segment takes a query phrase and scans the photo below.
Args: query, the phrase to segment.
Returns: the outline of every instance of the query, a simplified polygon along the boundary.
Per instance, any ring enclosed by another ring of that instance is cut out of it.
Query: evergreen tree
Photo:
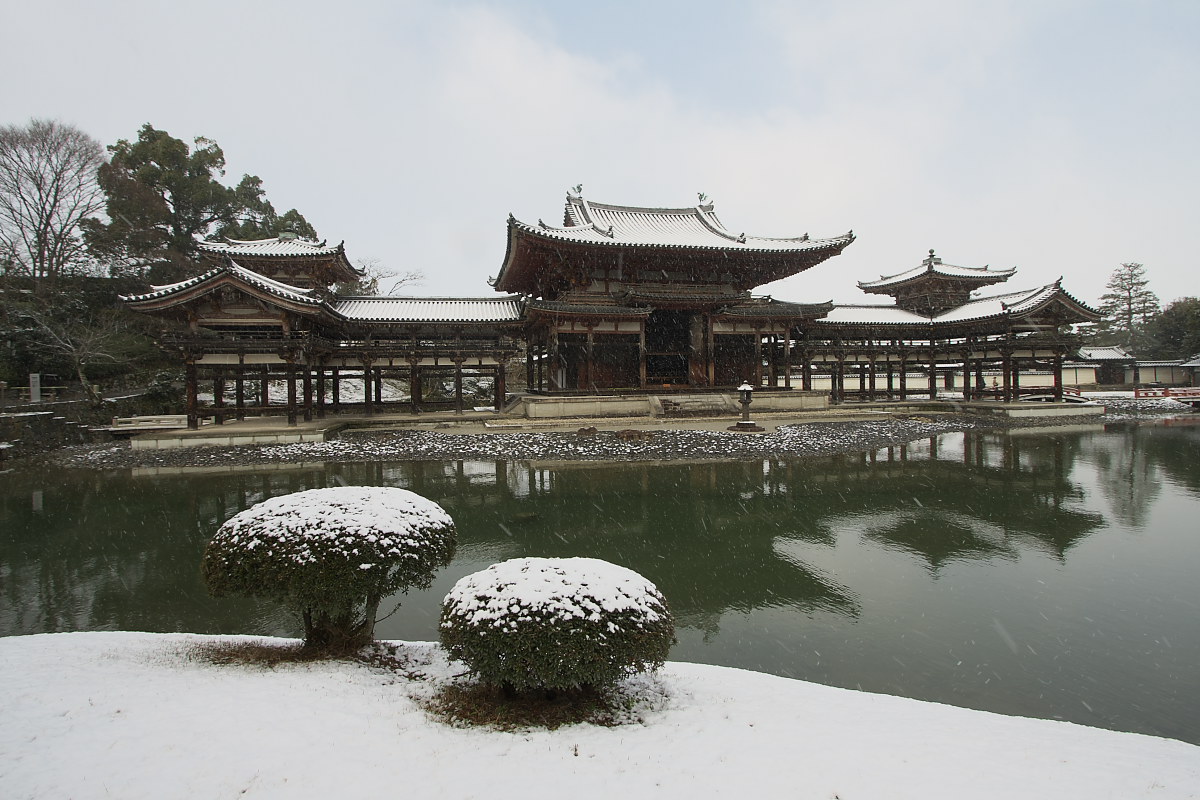
[[[217,230],[218,239],[252,240],[275,237],[283,233],[291,233],[306,239],[315,240],[319,237],[312,225],[294,208],[279,216],[265,195],[259,176],[245,175],[233,190],[237,208],[236,218],[231,222],[222,223]]]
[[[1154,319],[1149,325],[1147,331],[1153,347],[1151,355],[1167,359],[1181,358],[1186,359],[1200,355],[1200,297],[1184,297],[1169,304]]]
[[[1099,337],[1104,343],[1120,345],[1136,354],[1147,345],[1146,327],[1159,312],[1159,299],[1150,288],[1144,265],[1134,262],[1122,263],[1111,275],[1106,285],[1107,290],[1101,297],[1100,309],[1105,317],[1100,326]]]
[[[222,184],[226,160],[218,143],[200,136],[194,140],[194,147],[146,123],[135,141],[121,140],[108,148],[112,159],[98,171],[98,179],[106,195],[107,223],[96,220],[84,221],[84,237],[91,254],[108,262],[114,272],[132,273],[157,283],[182,279],[198,271],[197,238],[263,239],[287,230],[314,239],[317,233],[294,208],[280,217],[265,197],[259,177],[246,174],[235,189]]]

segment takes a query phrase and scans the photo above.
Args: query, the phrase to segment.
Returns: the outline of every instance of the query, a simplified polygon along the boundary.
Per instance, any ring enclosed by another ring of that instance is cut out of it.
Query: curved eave
[[[835,249],[839,252],[856,238],[852,232],[840,236],[823,239],[750,237],[729,239],[715,244],[696,244],[665,242],[648,242],[620,239],[600,233],[593,227],[577,227],[553,228],[527,224],[510,217],[509,227],[535,239],[550,244],[595,246],[607,248],[625,248],[639,250],[661,250],[691,252],[774,254],[789,256]]]
[[[587,241],[546,235],[546,231],[519,221],[510,215],[508,222],[506,252],[499,274],[491,283],[497,291],[517,292],[537,297],[552,289],[561,278],[556,280],[548,254],[552,254],[566,267],[564,253],[594,251],[696,255],[709,255],[727,262],[726,266],[738,268],[743,273],[735,276],[734,285],[747,288],[764,284],[804,271],[842,252],[855,238],[852,232],[839,237],[804,241],[799,248],[759,248],[732,242],[727,246],[711,246],[631,242],[605,238]]]
[[[323,252],[302,253],[233,252],[228,245],[216,242],[196,242],[203,255],[212,260],[218,260],[224,257],[232,258],[238,261],[268,264],[327,262],[333,267],[333,271],[339,280],[351,280],[364,276],[366,272],[358,269],[350,263],[346,254],[343,240],[334,248],[326,248]],[[230,240],[239,244],[253,244],[253,242],[242,242],[238,240]]]
[[[196,278],[166,287],[159,291],[138,295],[120,296],[121,300],[135,310],[143,312],[160,311],[184,305],[199,299],[225,286],[231,286],[254,298],[270,304],[305,316],[334,315],[332,310],[323,302],[317,299],[282,293],[274,290],[267,284],[250,280],[223,267],[218,267]]]

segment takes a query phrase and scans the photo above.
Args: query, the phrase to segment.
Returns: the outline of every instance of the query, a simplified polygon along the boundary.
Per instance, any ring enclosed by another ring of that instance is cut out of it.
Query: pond
[[[434,640],[441,598],[457,578],[498,561],[519,556],[593,556],[631,567],[658,584],[676,612],[679,639],[671,659],[734,666],[829,684],[995,711],[1161,735],[1200,743],[1200,580],[1200,428],[1184,418],[1169,424],[951,434],[867,453],[817,459],[653,464],[501,461],[295,464],[227,471],[103,471],[27,469],[0,475],[0,634],[81,630],[126,630],[297,635],[290,617],[268,603],[208,598],[197,570],[204,544],[224,519],[268,496],[329,485],[368,484],[407,487],[443,504],[459,524],[459,553],[430,590],[397,598],[403,605],[377,628],[379,638]]]

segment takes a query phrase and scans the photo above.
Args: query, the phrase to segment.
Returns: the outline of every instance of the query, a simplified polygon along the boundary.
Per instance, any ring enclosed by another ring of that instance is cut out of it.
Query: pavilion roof
[[[343,241],[333,247],[324,241],[316,242],[296,237],[282,236],[255,240],[238,240],[228,239],[222,242],[197,240],[197,248],[210,259],[226,257],[251,262],[293,263],[298,262],[317,262],[330,265],[337,280],[352,280],[364,273],[352,265],[346,256]]]
[[[919,266],[890,276],[882,276],[879,280],[857,283],[860,289],[874,293],[888,293],[903,286],[939,278],[967,284],[976,288],[1005,281],[1016,272],[1015,268],[994,270],[987,266],[981,267],[966,267],[944,263],[931,249],[928,255]]]
[[[493,283],[498,290],[539,295],[547,280],[537,270],[555,269],[556,260],[531,255],[538,248],[558,253],[583,248],[592,253],[623,252],[635,258],[640,253],[672,253],[713,259],[713,266],[730,276],[728,281],[741,287],[753,286],[800,272],[840,252],[855,239],[852,231],[833,238],[813,239],[807,234],[789,238],[758,237],[728,230],[716,216],[712,203],[684,208],[652,208],[595,203],[575,194],[567,195],[563,226],[551,226],[540,220],[535,225],[509,217],[509,246],[500,273]]]
[[[924,315],[893,305],[834,305],[829,314],[816,322],[825,325],[880,326],[893,325],[916,325],[969,323],[1025,316],[1038,310],[1055,301],[1061,301],[1072,307],[1083,320],[1100,319],[1100,313],[1079,301],[1062,289],[1060,280],[1051,284],[1028,290],[972,299],[966,303],[934,315]]]
[[[303,306],[341,320],[361,322],[391,323],[461,322],[465,323],[516,322],[522,318],[524,300],[518,296],[477,298],[430,298],[375,296],[335,297],[327,301],[312,290],[293,286],[264,276],[230,261],[199,276],[169,285],[155,286],[147,293],[120,297],[123,301],[145,308],[160,308],[185,302],[225,284],[239,285],[295,308]]]
[[[316,306],[320,306],[322,302],[311,289],[297,287],[272,279],[240,266],[231,260],[198,276],[172,284],[152,286],[150,292],[134,295],[121,296],[122,301],[136,303],[168,298],[173,295],[191,294],[191,289],[208,286],[223,277],[228,276],[256,287],[267,293],[289,301]]]

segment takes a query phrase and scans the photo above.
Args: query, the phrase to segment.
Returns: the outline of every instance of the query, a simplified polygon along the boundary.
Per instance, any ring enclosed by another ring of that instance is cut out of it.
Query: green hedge
[[[334,487],[298,492],[266,500],[234,516],[222,525],[206,548],[202,563],[203,576],[212,596],[240,595],[275,600],[287,604],[303,619],[306,645],[322,647],[355,647],[371,640],[379,601],[396,592],[429,587],[436,570],[451,562],[457,537],[453,519],[436,503],[404,489],[381,487]]]
[[[553,690],[609,686],[629,674],[661,667],[674,641],[674,622],[665,600],[654,585],[635,572],[597,559],[582,558],[560,559],[526,558],[507,561],[461,579],[445,598],[440,625],[440,640],[450,656],[467,664],[484,682],[517,691],[536,689]]]

